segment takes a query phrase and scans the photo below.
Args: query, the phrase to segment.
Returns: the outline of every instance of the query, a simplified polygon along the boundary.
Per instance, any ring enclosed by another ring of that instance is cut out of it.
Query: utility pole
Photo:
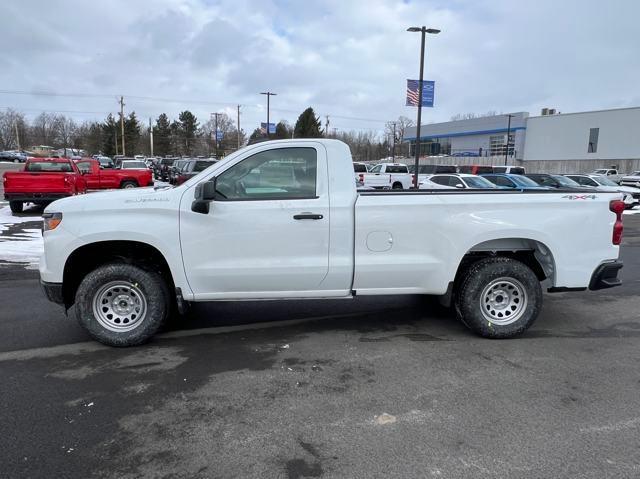
[[[218,154],[218,116],[222,114],[220,113],[215,112],[217,113],[211,113],[211,115],[214,119],[214,131],[215,151],[215,155],[216,159],[219,159]]]
[[[511,120],[511,118],[515,116],[511,114],[508,114],[508,126],[507,131],[506,146],[504,160],[504,164],[506,167],[507,163],[507,159],[509,151],[510,141]]]
[[[118,128],[114,129],[114,137],[115,151],[115,155],[118,155],[118,148],[117,133],[117,129]]]
[[[325,130],[325,137],[329,138],[329,127],[330,123],[329,119],[329,115],[326,115]]]
[[[21,151],[20,140],[19,134],[18,125],[17,121],[14,121],[15,130],[17,146],[19,152]]]
[[[125,105],[123,100],[123,96],[121,96],[120,101],[121,129],[121,137],[122,151],[122,155],[126,155],[125,150],[124,126],[124,107]]]
[[[153,130],[151,117],[149,117],[149,122],[150,142],[150,156],[154,156],[153,134]]]
[[[395,163],[395,156],[396,136],[396,123],[394,120],[393,125],[393,131],[392,150],[392,162]]]
[[[268,139],[270,135],[269,129],[270,115],[270,96],[275,96],[278,94],[268,91],[267,92],[263,92],[259,93],[267,96],[267,116],[266,135]]]
[[[241,105],[238,104],[237,107],[237,148],[240,149],[241,134],[240,131],[240,111]]]

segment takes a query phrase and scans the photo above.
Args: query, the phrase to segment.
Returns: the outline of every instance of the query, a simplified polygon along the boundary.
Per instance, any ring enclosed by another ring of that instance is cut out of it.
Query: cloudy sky
[[[312,105],[318,115],[329,115],[332,129],[381,130],[385,121],[404,115],[414,118],[416,110],[405,106],[405,79],[418,76],[419,34],[404,31],[412,24],[441,28],[442,34],[427,37],[426,78],[436,80],[436,106],[423,112],[424,122],[445,121],[457,113],[527,111],[536,115],[544,105],[568,112],[640,105],[640,3],[636,0],[429,0],[391,1],[357,0],[290,1],[280,0],[107,0],[5,0],[0,3],[0,108],[12,107],[32,116],[43,110],[64,112],[78,119],[99,119],[118,109],[117,95],[125,95],[126,111],[134,110],[141,118],[155,117],[163,111],[174,117],[181,109],[190,109],[203,121],[214,111],[225,111],[235,116],[235,105],[242,104],[241,126],[250,132],[265,118],[265,99],[259,92],[269,90],[279,95],[272,98],[272,119],[294,122],[301,110]]]

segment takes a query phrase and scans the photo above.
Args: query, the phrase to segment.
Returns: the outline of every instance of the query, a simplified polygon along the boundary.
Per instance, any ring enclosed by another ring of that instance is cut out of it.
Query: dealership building
[[[424,125],[421,126],[420,141],[416,142],[416,127],[408,128],[403,139],[410,144],[411,155],[415,155],[415,149],[419,143],[423,163],[500,165],[507,164],[526,167],[529,172],[549,172],[562,173],[590,171],[597,168],[616,166],[622,173],[640,169],[640,107],[573,113],[561,113],[551,109],[543,109],[540,116],[531,116],[526,112],[521,112]]]

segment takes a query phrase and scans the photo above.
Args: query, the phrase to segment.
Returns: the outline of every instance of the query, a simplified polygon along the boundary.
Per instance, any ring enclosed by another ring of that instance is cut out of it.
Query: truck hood
[[[163,205],[167,207],[176,196],[175,188],[164,188],[154,189],[152,186],[147,188],[136,188],[106,191],[73,196],[65,198],[55,201],[45,208],[45,212],[71,212],[94,211],[120,209],[130,209],[151,208]]]

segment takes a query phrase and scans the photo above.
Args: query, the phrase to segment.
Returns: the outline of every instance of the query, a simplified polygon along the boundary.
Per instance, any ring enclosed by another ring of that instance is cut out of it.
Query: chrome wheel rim
[[[480,307],[483,315],[486,320],[493,324],[500,325],[508,325],[520,319],[526,310],[528,301],[526,291],[521,282],[513,278],[502,277],[492,281],[484,288],[480,297]]]
[[[128,183],[124,185],[124,189],[135,188],[135,185],[131,183]]]
[[[145,296],[136,284],[131,283],[127,281],[115,281],[106,284],[99,289],[94,296],[93,301],[93,313],[95,318],[99,324],[110,331],[117,332],[125,332],[133,330],[141,324],[145,317],[147,312],[147,304]]]

